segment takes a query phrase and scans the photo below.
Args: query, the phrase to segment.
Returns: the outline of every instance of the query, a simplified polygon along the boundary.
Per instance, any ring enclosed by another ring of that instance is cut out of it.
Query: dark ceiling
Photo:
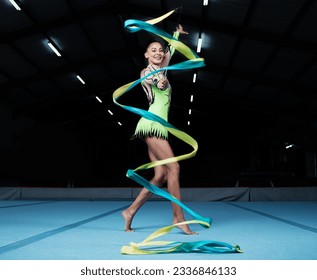
[[[149,35],[143,31],[131,34],[123,29],[124,21],[128,19],[148,20],[181,6],[181,12],[173,15],[158,25],[171,34],[179,21],[190,34],[179,38],[195,51],[200,33],[204,42],[199,55],[205,59],[206,66],[197,70],[197,81],[193,83],[194,70],[172,71],[168,75],[174,90],[170,120],[175,126],[192,134],[203,145],[200,151],[202,158],[210,152],[234,153],[242,147],[244,152],[250,153],[249,145],[256,143],[265,144],[275,150],[290,142],[307,151],[315,151],[317,140],[317,62],[317,0],[210,0],[207,6],[203,6],[203,0],[120,1],[92,0],[41,0],[35,1],[21,0],[19,4],[21,11],[16,10],[8,0],[0,0],[0,103],[2,108],[12,113],[14,136],[18,140],[20,134],[35,125],[58,125],[84,136],[99,137],[98,131],[104,131],[102,139],[117,150],[126,143],[122,141],[132,135],[138,117],[113,104],[111,95],[115,89],[138,78],[141,69],[144,65],[142,50]],[[145,95],[139,87],[123,96],[120,103],[146,108]],[[48,41],[52,41],[61,53],[60,58],[47,46]],[[174,57],[174,63],[185,60],[177,52]],[[76,79],[79,74],[85,84]],[[190,102],[190,95],[194,95],[194,101]],[[136,164],[130,159],[129,166]],[[95,97],[100,97],[101,103]],[[188,114],[190,108],[193,114]]]

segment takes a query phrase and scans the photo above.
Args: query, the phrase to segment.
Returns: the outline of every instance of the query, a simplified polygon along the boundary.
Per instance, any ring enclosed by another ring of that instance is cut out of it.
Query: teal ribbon
[[[129,169],[126,175],[130,178],[156,195],[163,197],[178,205],[196,219],[182,222],[162,228],[154,232],[143,241],[139,243],[135,243],[131,242],[129,246],[122,246],[121,250],[122,254],[157,254],[183,252],[225,253],[238,252],[242,252],[238,245],[231,245],[225,242],[211,241],[182,242],[168,241],[152,241],[155,239],[170,232],[175,227],[186,224],[199,224],[207,229],[211,226],[212,219],[208,217],[203,217],[188,207],[183,203],[167,192],[157,187],[135,172],[137,171],[154,167],[156,166],[186,159],[195,156],[198,146],[196,140],[186,133],[178,129],[160,117],[148,111],[134,107],[125,105],[119,103],[118,99],[149,76],[161,71],[168,70],[185,70],[203,67],[205,65],[204,59],[199,57],[196,53],[187,46],[169,34],[154,25],[172,14],[175,10],[157,18],[153,19],[146,22],[134,19],[126,20],[123,27],[129,32],[133,33],[144,30],[159,36],[166,41],[173,47],[185,56],[188,60],[156,70],[141,78],[120,87],[113,94],[113,102],[120,107],[147,119],[158,122],[164,126],[169,132],[193,147],[193,151],[187,154],[144,164],[138,167],[133,170]],[[157,249],[151,250],[154,246]]]

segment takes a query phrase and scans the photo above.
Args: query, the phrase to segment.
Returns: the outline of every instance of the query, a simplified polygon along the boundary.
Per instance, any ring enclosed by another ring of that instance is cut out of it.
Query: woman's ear
[[[149,57],[150,56],[146,53],[144,53],[145,58],[148,59]]]

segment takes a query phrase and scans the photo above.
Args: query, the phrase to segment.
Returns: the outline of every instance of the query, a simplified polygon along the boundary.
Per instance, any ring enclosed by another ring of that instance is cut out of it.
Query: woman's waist
[[[169,110],[168,106],[167,108],[163,108],[153,107],[151,106],[148,110],[148,111],[165,119],[167,119],[168,114]]]

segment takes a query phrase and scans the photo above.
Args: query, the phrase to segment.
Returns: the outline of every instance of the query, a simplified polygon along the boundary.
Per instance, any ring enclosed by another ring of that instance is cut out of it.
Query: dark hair
[[[159,37],[153,37],[149,39],[148,39],[145,46],[144,51],[145,52],[146,52],[150,44],[154,43],[156,42],[161,44],[164,50],[166,48],[165,41]]]

